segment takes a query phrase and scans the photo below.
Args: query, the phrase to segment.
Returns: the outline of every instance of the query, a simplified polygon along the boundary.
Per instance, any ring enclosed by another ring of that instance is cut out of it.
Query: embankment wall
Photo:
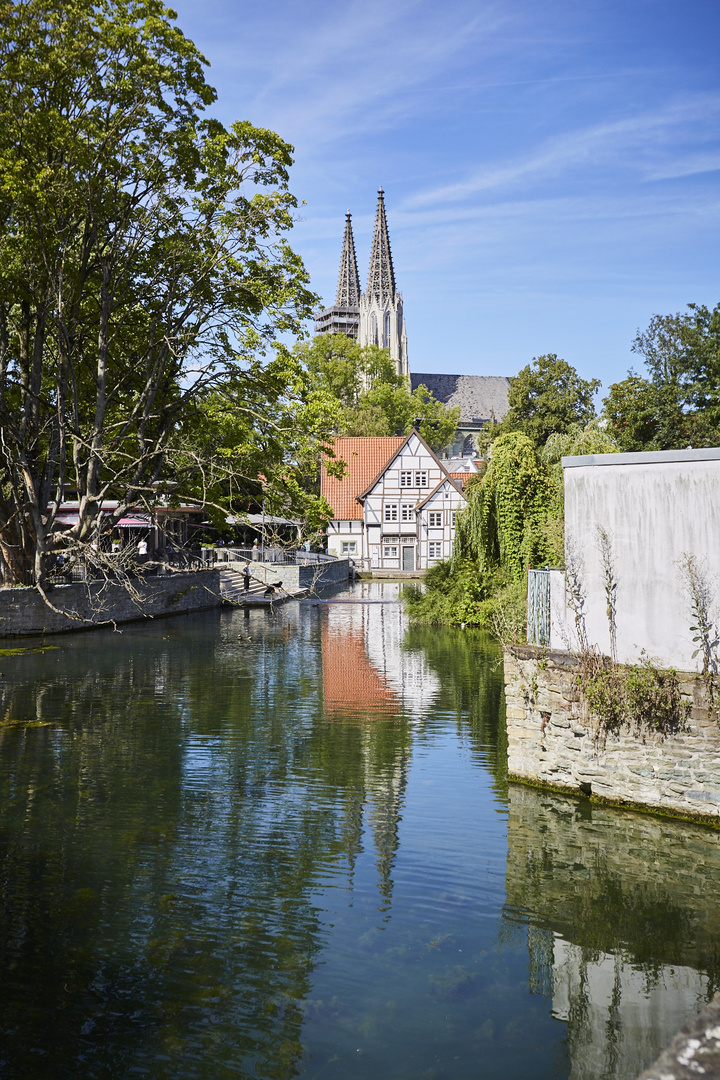
[[[550,652],[530,646],[516,646],[504,651],[509,778],[592,795],[616,803],[645,807],[656,812],[695,818],[720,826],[720,728],[717,715],[708,707],[703,679],[694,673],[678,672],[682,696],[692,705],[686,730],[666,737],[650,731],[642,735],[626,731],[597,738],[597,725],[581,697],[577,681],[576,661],[571,653]]]
[[[219,570],[204,570],[196,572],[180,573],[155,578],[133,579],[130,590],[115,582],[93,581],[52,587],[47,597],[58,611],[52,611],[35,589],[0,589],[0,637],[36,635],[95,628],[111,621],[119,624],[146,618],[154,618],[210,609],[221,606]]]
[[[350,576],[350,565],[348,559],[338,559],[330,562],[290,564],[251,562],[251,575],[260,580],[271,583],[281,581],[285,589],[291,591],[304,588],[319,589],[346,582]],[[228,566],[241,571],[245,564],[245,560],[227,564]]]

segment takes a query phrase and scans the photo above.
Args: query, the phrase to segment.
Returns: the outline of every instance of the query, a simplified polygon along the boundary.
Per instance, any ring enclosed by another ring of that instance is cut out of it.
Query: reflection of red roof
[[[326,714],[336,714],[374,715],[398,712],[399,704],[396,694],[388,688],[368,659],[362,631],[331,628],[326,618],[322,626],[322,654],[324,705]]]
[[[363,519],[363,508],[356,498],[367,488],[390,459],[406,440],[404,436],[392,437],[340,437],[333,440],[333,448],[336,460],[344,460],[348,469],[341,479],[328,475],[323,461],[321,481],[321,493],[331,505],[336,519]]]

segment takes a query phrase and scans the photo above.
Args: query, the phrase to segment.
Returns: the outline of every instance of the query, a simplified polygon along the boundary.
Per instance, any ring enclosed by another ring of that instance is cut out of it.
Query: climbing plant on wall
[[[521,578],[526,565],[537,565],[547,559],[546,544],[542,528],[551,511],[552,501],[548,470],[537,454],[532,439],[520,432],[511,432],[498,438],[493,444],[491,461],[483,479],[468,486],[468,507],[458,515],[454,553],[456,559],[475,559],[482,571],[486,572],[499,565],[507,567],[514,578]]]

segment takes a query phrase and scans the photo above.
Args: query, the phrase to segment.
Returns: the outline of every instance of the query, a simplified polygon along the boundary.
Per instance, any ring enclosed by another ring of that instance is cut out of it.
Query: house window
[[[428,547],[428,557],[431,559],[440,559],[442,556],[442,542],[429,542]]]
[[[400,471],[400,487],[412,487],[413,476],[412,471]]]
[[[428,522],[430,527],[442,527],[442,511],[437,511],[435,512],[430,512],[428,516]]]
[[[398,503],[385,503],[384,510],[384,521],[389,522],[398,522]]]
[[[350,542],[342,542],[342,554],[355,554],[357,549],[355,540]]]
[[[427,471],[416,471],[414,475],[415,477],[415,487],[428,487],[428,482],[427,478],[428,476]]]
[[[393,543],[386,543],[383,547],[383,559],[398,559],[398,547],[397,542]]]
[[[451,524],[453,528],[455,527],[456,523],[456,519],[458,511],[454,509],[451,513]]]
[[[401,504],[401,520],[404,522],[411,522],[415,520],[414,508],[412,504]]]

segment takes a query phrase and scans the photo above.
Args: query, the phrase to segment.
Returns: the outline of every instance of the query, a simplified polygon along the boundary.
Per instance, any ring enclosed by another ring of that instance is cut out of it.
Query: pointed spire
[[[375,225],[366,292],[369,300],[375,299],[382,304],[387,298],[394,299],[395,293],[395,282],[391,251],[384,205],[383,190],[381,186],[378,191],[378,200]]]
[[[359,304],[360,290],[359,279],[351,220],[351,214],[349,209],[346,213],[346,221],[336,299],[336,306],[343,308],[356,308]]]

